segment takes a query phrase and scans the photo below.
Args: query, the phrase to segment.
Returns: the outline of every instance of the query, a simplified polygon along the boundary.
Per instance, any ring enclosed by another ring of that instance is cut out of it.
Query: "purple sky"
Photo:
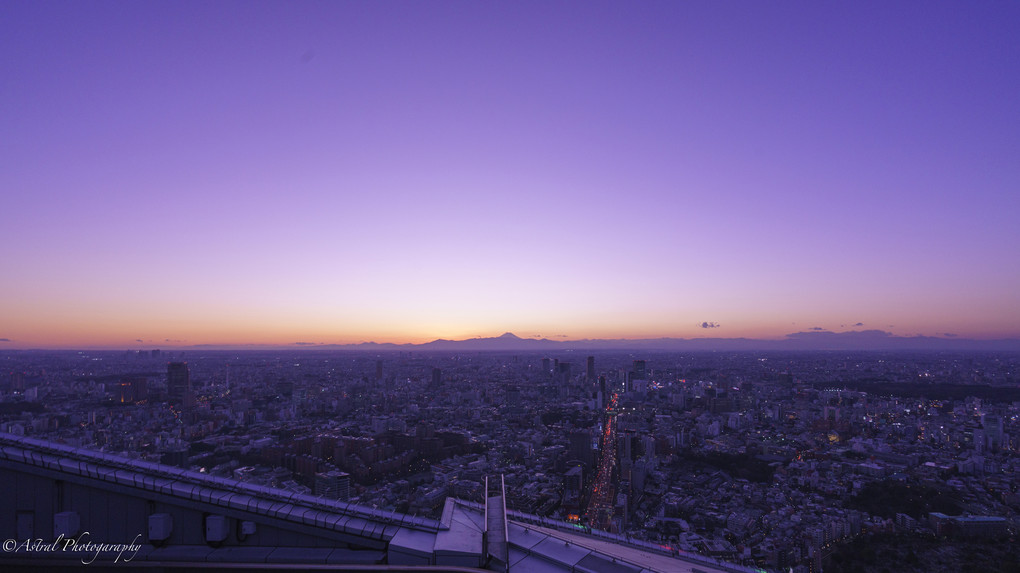
[[[901,334],[1020,337],[1020,2],[564,3],[560,2],[0,2],[0,181],[4,213],[0,227],[0,335],[2,347],[271,342],[421,341],[514,333],[552,337],[745,336],[772,338],[814,327],[835,330],[874,328]]]

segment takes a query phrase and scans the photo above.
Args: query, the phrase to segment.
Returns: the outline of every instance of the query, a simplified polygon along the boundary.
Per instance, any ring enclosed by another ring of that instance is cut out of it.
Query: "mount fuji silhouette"
[[[1020,339],[1014,338],[985,340],[960,338],[952,335],[941,337],[921,336],[905,337],[878,330],[868,330],[837,332],[820,330],[787,334],[784,338],[775,340],[744,338],[703,338],[605,339],[552,340],[545,338],[522,338],[509,331],[497,337],[479,337],[461,340],[438,339],[420,344],[404,344],[365,342],[358,344],[320,344],[301,342],[290,345],[199,345],[191,348],[224,349],[279,349],[288,348],[384,351],[388,350],[460,352],[538,352],[571,350],[672,351],[993,351],[1020,352]]]

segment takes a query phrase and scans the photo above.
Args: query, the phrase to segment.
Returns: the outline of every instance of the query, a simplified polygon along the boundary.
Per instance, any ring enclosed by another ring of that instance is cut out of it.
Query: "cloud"
[[[808,330],[817,331],[822,331],[826,330],[824,328],[815,326],[816,327],[812,327]]]
[[[559,335],[555,335],[554,338],[567,338],[568,336],[569,335],[561,334],[557,334]]]
[[[304,346],[321,344],[320,343],[308,342],[295,342],[294,345]]]
[[[953,338],[958,336],[957,334],[953,333],[943,333],[943,336]]]
[[[0,338],[0,342],[12,342],[12,340],[8,338]]]
[[[861,322],[859,322],[853,325],[853,326],[857,327],[861,327],[865,325]]]
[[[145,342],[141,339],[135,339],[135,342],[141,343]]]
[[[809,329],[806,331],[788,334],[786,338],[791,338],[803,340],[822,340],[820,339],[834,340],[841,339],[847,341],[872,341],[885,338],[894,337],[891,333],[879,330],[869,330],[853,331],[835,332],[824,329],[820,330]]]
[[[704,329],[706,329],[717,328],[721,326],[720,324],[713,322],[702,322],[699,326]]]

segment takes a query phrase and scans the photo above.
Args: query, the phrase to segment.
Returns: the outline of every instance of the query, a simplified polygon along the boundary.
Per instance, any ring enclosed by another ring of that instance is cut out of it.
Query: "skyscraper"
[[[595,372],[595,361],[594,356],[588,356],[587,358],[586,379],[590,382],[594,381],[596,377]]]
[[[633,372],[634,374],[633,379],[642,380],[647,380],[646,360],[633,360]]]
[[[982,417],[982,422],[987,450],[994,452],[1002,449],[1004,433],[1002,418],[998,416],[987,415]]]
[[[137,376],[123,377],[120,382],[114,383],[111,387],[114,401],[120,403],[130,403],[145,400],[147,396],[146,383],[147,381],[145,377]]]
[[[571,363],[567,362],[557,362],[555,370],[555,380],[561,384],[565,384],[571,380]]]
[[[579,461],[587,468],[590,469],[594,467],[594,457],[592,447],[592,436],[589,430],[576,430],[569,433],[568,437],[569,441],[569,455],[571,459]]]
[[[190,377],[190,373],[186,362],[169,362],[167,369],[167,388],[170,401],[180,403],[184,403],[187,396],[191,389]]]
[[[114,402],[121,403],[130,403],[134,402],[134,393],[132,384],[130,380],[120,380],[122,381],[113,383],[110,387]]]

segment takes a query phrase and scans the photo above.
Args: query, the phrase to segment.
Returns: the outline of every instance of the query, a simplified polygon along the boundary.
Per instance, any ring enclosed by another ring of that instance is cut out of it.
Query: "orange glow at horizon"
[[[439,339],[459,340],[496,337],[508,331],[523,339],[546,339],[554,341],[576,341],[588,339],[625,339],[632,340],[666,338],[694,339],[699,338],[743,338],[778,341],[795,332],[810,332],[817,328],[792,326],[786,330],[755,327],[739,330],[722,326],[706,329],[694,325],[681,329],[652,328],[640,330],[631,328],[614,331],[607,328],[584,331],[575,329],[521,328],[451,328],[431,330],[427,328],[403,331],[383,328],[358,332],[345,332],[320,328],[266,328],[252,329],[239,325],[187,330],[168,328],[156,335],[154,330],[132,335],[125,334],[122,324],[103,324],[93,328],[87,325],[72,326],[65,323],[59,333],[45,330],[45,324],[35,329],[19,330],[20,336],[11,337],[0,349],[71,348],[115,349],[124,348],[164,348],[206,346],[277,346],[354,345],[366,342],[401,344],[420,344]],[[942,332],[892,332],[890,328],[844,325],[843,328],[822,329],[831,332],[882,330],[898,336],[940,336]],[[1016,333],[1006,330],[999,332],[971,332],[958,328],[952,335],[962,338],[991,339],[1017,337]]]

